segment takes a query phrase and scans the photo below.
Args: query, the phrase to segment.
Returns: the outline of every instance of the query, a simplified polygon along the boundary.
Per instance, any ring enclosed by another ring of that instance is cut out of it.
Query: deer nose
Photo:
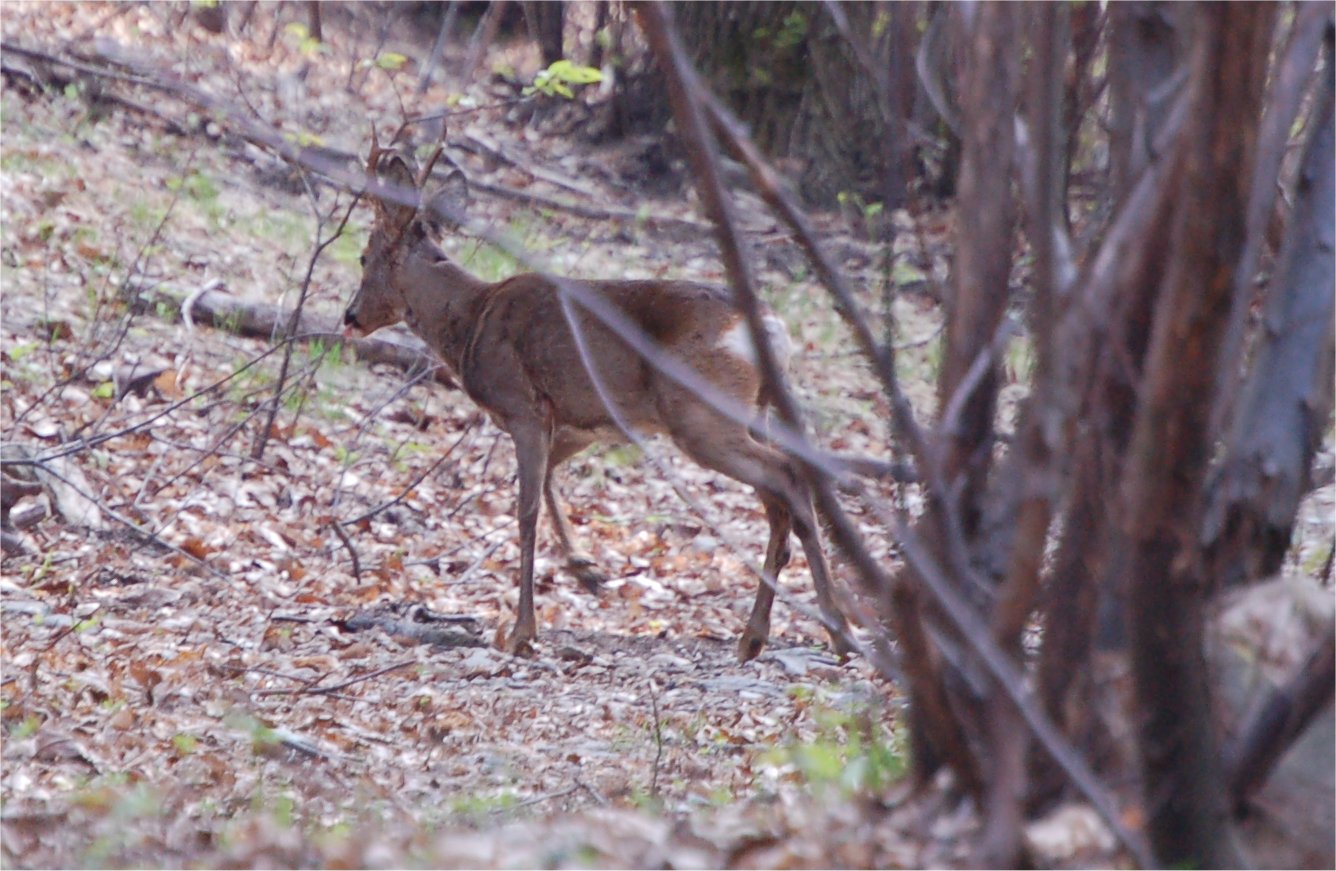
[[[354,326],[356,323],[356,316],[351,308],[347,308],[344,313],[343,322],[345,326]]]

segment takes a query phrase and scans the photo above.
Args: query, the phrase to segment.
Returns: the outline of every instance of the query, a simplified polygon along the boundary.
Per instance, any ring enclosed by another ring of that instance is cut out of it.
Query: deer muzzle
[[[366,335],[366,331],[358,324],[356,315],[351,307],[345,311],[343,319],[344,326],[342,332],[343,338],[359,338]]]

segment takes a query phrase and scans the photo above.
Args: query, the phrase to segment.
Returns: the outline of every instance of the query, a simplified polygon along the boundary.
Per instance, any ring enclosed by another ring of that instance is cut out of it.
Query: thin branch
[[[657,694],[652,678],[648,683],[648,692],[651,703],[651,711],[653,719],[654,735],[656,750],[653,765],[650,796],[658,797],[658,782],[664,746],[661,717],[658,702]]]
[[[142,421],[96,437],[62,445],[59,449],[44,453],[33,460],[5,458],[0,458],[0,466],[11,465],[36,465],[55,459],[83,452],[115,439],[140,431],[197,399],[214,391],[236,378],[269,356],[281,350],[281,344],[265,351],[222,378],[169,405]]]
[[[468,428],[457,438],[435,462],[401,489],[399,494],[388,500],[356,517],[339,522],[342,524],[355,525],[369,519],[403,501],[412,490],[436,470],[441,464],[445,462],[470,433],[472,428]]]
[[[1305,731],[1315,716],[1331,704],[1336,673],[1336,623],[1329,621],[1321,631],[1305,663],[1288,683],[1275,689],[1255,710],[1241,729],[1234,743],[1224,751],[1231,797],[1236,806],[1242,806],[1253,792],[1263,784],[1285,752]]]
[[[291,311],[286,325],[284,345],[285,349],[266,418],[257,435],[250,456],[258,460],[262,455],[272,432],[280,405],[280,399],[286,384],[293,351],[293,344],[290,340],[298,331],[303,310],[308,297],[315,268],[325,250],[342,236],[360,196],[353,196],[338,225],[329,236],[321,240],[320,233],[324,225],[314,193],[311,189],[305,173],[301,173],[316,217],[316,244],[308,261],[296,304]]]
[[[48,464],[38,461],[5,461],[14,464],[32,465],[41,468],[44,472],[61,481],[79,495],[93,504],[114,520],[130,530],[142,539],[172,552],[216,576],[222,578],[227,578],[226,573],[175,545],[163,539],[111,508],[67,478],[50,468]]]
[[[254,694],[258,696],[279,695],[329,695],[352,686],[409,666],[419,664],[417,659],[410,659],[393,664],[330,686],[322,686],[308,685],[300,688],[290,689],[277,689],[259,690]]]
[[[331,520],[328,525],[334,532],[336,536],[348,551],[352,562],[352,573],[355,581],[360,582],[361,569],[359,555],[342,525],[338,520]]]
[[[892,517],[882,517],[894,531],[904,554],[946,615],[1015,707],[1045,752],[1056,762],[1079,792],[1083,794],[1115,836],[1132,854],[1135,861],[1142,867],[1155,867],[1153,856],[1142,834],[1126,827],[1114,796],[1100,781],[1094,772],[1048,717],[1035,699],[1023,672],[997,644],[983,619],[962,599],[954,584],[949,581],[917,532],[911,527]]]

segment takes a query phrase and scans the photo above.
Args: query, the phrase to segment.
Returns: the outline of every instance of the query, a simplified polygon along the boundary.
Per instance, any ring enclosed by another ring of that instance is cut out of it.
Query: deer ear
[[[417,210],[414,206],[404,204],[401,200],[413,197],[416,193],[416,182],[414,174],[403,158],[396,153],[382,159],[378,167],[378,174],[383,185],[389,188],[388,193],[396,199],[385,198],[377,201],[379,210],[394,224],[407,224],[414,216]]]
[[[468,199],[468,188],[467,181],[462,171],[456,168],[449,173],[441,184],[427,199],[424,210],[426,219],[440,226],[456,227],[466,214]]]

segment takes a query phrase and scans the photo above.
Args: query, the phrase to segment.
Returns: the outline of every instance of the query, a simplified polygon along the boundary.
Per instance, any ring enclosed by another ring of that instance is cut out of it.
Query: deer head
[[[424,198],[421,191],[442,151],[438,145],[420,172],[414,172],[411,155],[404,151],[381,149],[373,130],[373,142],[367,162],[367,174],[378,182],[372,196],[373,224],[361,258],[363,273],[360,285],[344,314],[345,335],[365,335],[404,319],[407,308],[402,283],[405,262],[415,247],[430,240],[430,230],[440,226],[443,219],[461,215],[467,196],[467,184],[461,171],[456,166],[434,193]]]

